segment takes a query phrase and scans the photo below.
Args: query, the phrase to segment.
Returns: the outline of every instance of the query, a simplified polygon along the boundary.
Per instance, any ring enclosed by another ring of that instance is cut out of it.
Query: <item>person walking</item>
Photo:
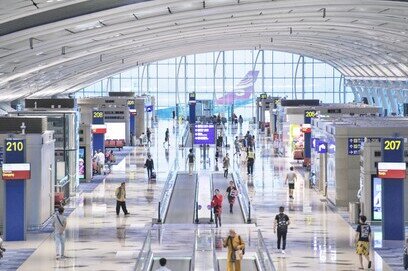
[[[290,225],[290,220],[288,216],[284,213],[284,207],[282,206],[280,207],[279,208],[279,212],[280,213],[275,216],[274,225],[274,233],[278,232],[277,233],[277,249],[280,250],[281,248],[281,241],[282,243],[282,254],[285,254],[286,244],[286,239],[287,235],[288,225]]]
[[[359,257],[360,267],[359,269],[364,269],[363,262],[363,256],[365,257],[368,263],[368,269],[371,269],[371,262],[369,254],[371,236],[371,227],[366,222],[367,218],[363,215],[361,215],[359,221],[359,225],[357,226],[355,238],[356,248],[356,253]]]
[[[172,271],[166,267],[167,262],[166,258],[161,258],[159,261],[160,266],[157,270],[156,268],[156,271]]]
[[[239,123],[240,129],[242,129],[243,119],[242,115],[239,115],[238,121]]]
[[[105,163],[105,156],[101,149],[99,149],[97,155],[98,172],[101,174],[102,174]]]
[[[228,172],[230,164],[230,160],[229,155],[227,152],[226,155],[223,159],[223,163],[224,175],[225,178],[228,178]]]
[[[288,184],[289,188],[289,197],[290,199],[294,199],[293,195],[293,191],[295,187],[295,182],[297,181],[297,177],[295,171],[294,173],[294,169],[291,165],[290,169],[291,170],[287,173],[285,181],[285,185]]]
[[[6,250],[3,246],[2,232],[0,232],[0,259],[4,257],[3,256],[4,252],[6,252]]]
[[[147,158],[145,162],[144,167],[147,169],[148,179],[150,179],[154,168],[154,163],[150,153],[147,156]]]
[[[147,128],[146,133],[147,139],[147,143],[151,143],[151,132],[150,128]]]
[[[234,156],[237,154],[240,156],[241,156],[240,151],[240,144],[238,136],[236,136],[234,142],[235,151]]]
[[[125,182],[122,182],[120,186],[116,189],[115,194],[117,202],[116,207],[116,212],[117,216],[119,216],[120,210],[121,207],[125,215],[129,215],[130,214],[127,209],[126,206],[126,193]]]
[[[164,147],[168,147],[170,146],[169,139],[169,128],[167,128],[165,132],[165,139],[163,145]]]
[[[193,152],[193,151],[192,147],[189,151],[188,158],[187,156],[189,168],[189,175],[191,176],[193,172],[195,160],[195,156]]]
[[[236,233],[234,229],[230,229],[229,232],[229,236],[225,239],[224,237],[223,240],[223,246],[228,248],[227,253],[227,271],[241,271],[241,262],[245,247],[245,243],[243,242],[241,237],[237,234]]]
[[[228,188],[226,189],[226,193],[225,193],[228,199],[228,200],[230,207],[230,212],[232,215],[233,211],[233,206],[235,202],[236,198],[238,195],[238,191],[233,181],[230,181],[229,184]]]
[[[214,210],[214,212],[216,228],[221,227],[221,217],[222,209],[223,197],[219,190],[220,189],[215,189],[215,194],[214,194],[211,202],[211,206]]]
[[[247,173],[248,175],[253,176],[253,170],[255,157],[255,153],[252,148],[249,148],[247,154]]]
[[[65,257],[65,232],[67,225],[67,220],[65,216],[63,215],[64,211],[64,209],[62,206],[58,207],[58,212],[54,214],[52,222],[52,224],[54,228],[54,234],[56,249],[56,258],[59,259],[64,259]]]

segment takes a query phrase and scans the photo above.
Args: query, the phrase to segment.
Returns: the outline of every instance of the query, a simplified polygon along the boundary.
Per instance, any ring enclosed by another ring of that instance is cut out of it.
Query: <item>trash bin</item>
[[[359,216],[360,212],[359,211],[360,203],[358,202],[349,202],[349,222],[355,224],[357,224],[359,221]]]

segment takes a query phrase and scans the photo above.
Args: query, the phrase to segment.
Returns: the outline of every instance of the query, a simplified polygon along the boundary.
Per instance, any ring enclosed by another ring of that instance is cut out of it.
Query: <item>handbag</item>
[[[243,250],[239,249],[235,251],[234,252],[236,261],[237,260],[242,260],[243,258]]]

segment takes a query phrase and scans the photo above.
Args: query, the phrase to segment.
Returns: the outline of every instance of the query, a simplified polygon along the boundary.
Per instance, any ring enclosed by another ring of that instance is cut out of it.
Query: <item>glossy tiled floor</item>
[[[173,127],[171,122],[161,122],[155,130],[156,138],[150,151],[153,155],[158,176],[157,183],[148,183],[143,165],[147,149],[143,147],[137,147],[131,150],[129,155],[118,165],[113,167],[113,172],[91,192],[78,193],[77,197],[71,204],[75,209],[69,217],[68,222],[66,253],[67,260],[55,260],[55,251],[52,237],[46,233],[29,235],[27,242],[10,242],[5,244],[8,249],[17,251],[22,249],[35,251],[17,270],[132,270],[136,262],[136,258],[153,217],[156,217],[157,202],[168,171],[178,150],[175,136],[177,129]],[[295,191],[294,200],[288,200],[287,190],[284,184],[284,176],[292,162],[289,158],[274,158],[271,152],[272,144],[257,134],[257,157],[255,167],[255,176],[249,179],[243,171],[250,193],[258,226],[262,231],[270,250],[277,270],[358,270],[358,260],[352,245],[353,229],[340,215],[331,211],[318,193],[304,186],[301,173]],[[272,229],[274,217],[280,205],[285,206],[292,223],[289,229],[287,250],[284,256],[275,249],[276,239]],[[128,210],[132,213],[129,217],[116,216],[115,207],[114,190],[124,179],[127,183]],[[167,155],[164,150],[162,144],[165,127],[170,127],[171,135],[171,146]],[[378,255],[374,254],[375,258],[374,270],[390,270]],[[220,235],[226,235],[229,225],[225,225],[220,231]],[[197,162],[196,168],[200,170],[203,163]],[[165,237],[177,239],[178,234]],[[208,167],[214,168],[213,160]],[[232,158],[232,148],[229,154]],[[228,140],[232,144],[232,137]]]

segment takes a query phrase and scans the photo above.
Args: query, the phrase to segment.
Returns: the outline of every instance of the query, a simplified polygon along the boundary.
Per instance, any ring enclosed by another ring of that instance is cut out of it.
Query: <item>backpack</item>
[[[287,223],[286,216],[285,214],[280,214],[279,213],[277,221],[278,219],[277,227],[279,231],[286,231],[288,227]]]
[[[188,156],[189,163],[194,163],[194,155],[190,153]]]

